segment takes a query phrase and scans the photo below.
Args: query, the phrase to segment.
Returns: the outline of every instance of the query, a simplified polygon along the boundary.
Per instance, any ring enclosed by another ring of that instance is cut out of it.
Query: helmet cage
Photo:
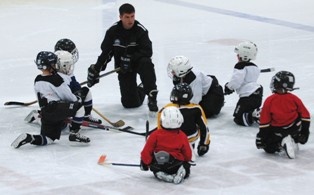
[[[56,43],[55,47],[55,51],[61,50],[66,51],[67,51],[72,54],[73,60],[74,65],[78,60],[79,58],[79,53],[77,48],[76,47],[76,46],[72,40],[68,39],[64,38],[66,39],[61,39]]]
[[[65,74],[70,75],[73,73],[74,69],[74,64],[73,55],[66,51],[58,50],[60,51],[56,51],[55,53],[58,57],[57,67],[58,71]]]

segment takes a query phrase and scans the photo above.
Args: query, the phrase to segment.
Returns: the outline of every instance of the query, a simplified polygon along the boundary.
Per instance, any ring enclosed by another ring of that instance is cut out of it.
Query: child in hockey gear
[[[273,94],[266,98],[265,102],[264,102],[260,116],[260,122],[259,131],[256,137],[256,145],[258,149],[264,149],[268,153],[274,153],[283,150],[285,151],[289,158],[294,158],[298,143],[305,144],[308,140],[309,135],[310,117],[309,112],[300,99],[295,95],[289,92],[294,91],[295,77],[291,72],[285,71],[280,71],[273,76],[271,82],[270,87]]]
[[[185,178],[189,177],[190,171],[190,166],[189,161],[191,161],[192,152],[187,138],[185,134],[180,130],[180,126],[181,126],[184,120],[182,115],[180,111],[177,107],[170,106],[164,109],[161,113],[160,122],[161,126],[158,130],[153,132],[149,137],[141,153],[141,170],[146,171],[149,169],[153,172],[155,177],[161,180],[177,184],[181,183]]]
[[[155,113],[158,111],[157,100],[157,96],[158,92],[156,82],[156,78],[154,66],[151,59],[153,53],[152,48],[152,43],[148,35],[147,29],[135,19],[135,9],[131,4],[125,3],[119,7],[120,20],[108,29],[101,45],[101,49],[102,51],[96,63],[91,65],[88,69],[87,84],[89,88],[99,82],[99,73],[105,70],[112,57],[114,57],[115,68],[120,68],[118,74],[119,86],[120,84],[121,102],[124,108],[135,108],[142,105],[146,94],[148,97],[148,105],[149,111]],[[137,74],[139,74],[143,88],[137,85]]]
[[[50,144],[55,140],[60,138],[62,128],[64,128],[65,119],[69,117],[73,117],[70,126],[70,131],[69,140],[71,141],[88,143],[91,140],[87,137],[79,134],[80,127],[83,119],[83,115],[82,100],[84,100],[86,94],[81,94],[81,96],[75,96],[69,87],[64,81],[62,77],[56,71],[57,57],[53,52],[43,51],[38,53],[35,63],[36,63],[38,69],[43,72],[35,78],[34,88],[37,95],[39,105],[41,109],[41,133],[38,135],[33,135],[26,133],[20,135],[11,145],[12,147],[17,148],[28,143],[40,146]]]
[[[174,56],[170,61],[167,68],[168,76],[173,80],[173,84],[175,85],[181,82],[189,84],[193,92],[193,96],[190,102],[196,104],[200,105],[204,111],[207,118],[215,116],[219,114],[224,104],[224,95],[222,86],[219,83],[216,77],[212,75],[205,75],[205,73],[192,71],[192,66],[188,58],[184,56]]]
[[[79,83],[76,79],[74,73],[74,64],[78,61],[79,57],[79,53],[77,48],[73,41],[69,40],[71,39],[60,39],[56,44],[54,48],[55,49],[55,53],[58,57],[59,58],[58,63],[58,72],[60,72],[67,75],[71,78],[68,82],[69,87],[70,86],[72,93],[77,94],[82,93],[82,91],[87,94],[86,97],[85,101],[83,102],[84,110],[85,108],[84,120],[89,122],[101,124],[102,122],[100,119],[94,118],[91,114],[93,104],[91,91],[86,87],[81,87]]]
[[[256,45],[252,42],[248,41],[241,43],[235,47],[235,53],[237,54],[238,62],[234,67],[233,74],[231,80],[225,84],[224,92],[226,96],[227,95],[232,94],[235,90],[238,94],[240,96],[233,114],[235,123],[242,126],[251,126],[254,122],[258,122],[259,108],[262,105],[263,87],[256,82],[260,74],[260,69],[250,60],[255,60],[258,50]]]
[[[180,128],[187,136],[192,150],[194,149],[195,144],[199,139],[197,150],[198,156],[202,156],[208,152],[210,143],[210,134],[207,125],[207,120],[201,106],[197,104],[190,103],[191,98],[193,97],[193,93],[191,87],[186,83],[180,83],[175,85],[171,93],[170,99],[171,103],[168,104],[161,109],[158,114],[158,125],[157,123],[158,128],[161,128],[161,124],[159,122],[162,115],[162,110],[170,106],[178,107],[183,116],[184,120]],[[194,152],[191,154],[193,155],[192,160],[195,161]]]

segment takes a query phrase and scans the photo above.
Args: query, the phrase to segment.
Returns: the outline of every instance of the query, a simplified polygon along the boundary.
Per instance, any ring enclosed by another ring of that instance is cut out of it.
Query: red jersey
[[[282,94],[274,93],[266,99],[263,105],[260,117],[260,127],[274,126],[275,127],[282,127],[290,125],[292,123],[300,116],[301,120],[308,121],[310,120],[310,114],[306,107],[304,105],[302,101],[295,95],[291,93],[286,93]]]
[[[167,152],[176,159],[182,161],[190,161],[192,157],[192,152],[186,135],[180,130],[171,130],[159,129],[150,134],[150,135],[141,153],[141,159],[144,163],[148,165],[151,164],[152,160],[153,160],[154,152],[164,151]]]

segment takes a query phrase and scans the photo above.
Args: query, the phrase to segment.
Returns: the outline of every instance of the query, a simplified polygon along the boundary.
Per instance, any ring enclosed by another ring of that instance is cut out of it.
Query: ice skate
[[[87,115],[86,117],[85,115],[83,120],[88,122],[100,124],[103,122],[101,120],[96,118],[91,115]]]
[[[167,182],[172,183],[174,180],[174,176],[161,171],[160,171],[156,173],[156,177],[161,180]]]
[[[174,176],[173,183],[178,184],[182,182],[183,181],[186,174],[186,171],[184,167],[182,166],[184,165],[181,165],[177,172],[178,173]]]
[[[39,118],[40,114],[40,111],[38,110],[32,110],[26,117],[24,120],[25,121],[28,123],[36,122],[40,124],[40,116]]]
[[[288,158],[293,159],[295,158],[295,151],[296,153],[295,148],[296,148],[294,140],[292,139],[290,135],[289,135],[285,137],[284,137],[281,143],[282,146],[284,150],[288,157]]]
[[[255,109],[252,113],[252,117],[253,121],[259,124],[260,122],[260,114],[261,110],[262,109],[259,108]]]
[[[90,141],[90,139],[88,137],[81,135],[78,133],[71,132],[69,136],[69,141],[78,142],[89,143]]]
[[[12,143],[11,146],[15,148],[18,148],[28,143],[32,143],[34,141],[34,137],[32,135],[25,133],[23,134],[22,134],[15,139]]]

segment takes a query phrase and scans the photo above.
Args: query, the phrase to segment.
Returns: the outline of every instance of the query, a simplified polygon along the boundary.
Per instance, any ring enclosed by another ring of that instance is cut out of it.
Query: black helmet
[[[38,53],[35,62],[36,64],[38,69],[43,70],[45,70],[49,68],[56,68],[53,66],[57,63],[58,57],[52,52],[46,51],[42,51]]]
[[[292,91],[294,90],[295,78],[293,74],[291,72],[287,71],[281,71],[277,73],[272,77],[270,85],[270,88],[272,92],[277,92],[275,91],[280,90],[283,92]]]
[[[191,87],[186,83],[180,83],[176,85],[175,85],[173,89],[172,90],[171,94],[170,99],[171,102],[176,103],[182,105],[189,104],[192,97],[193,97],[193,93]]]
[[[73,55],[73,60],[75,64],[77,62],[79,58],[79,54],[77,49],[76,46],[72,40],[65,38],[64,39],[60,39],[55,45],[55,51],[61,50],[66,51],[67,51]]]

